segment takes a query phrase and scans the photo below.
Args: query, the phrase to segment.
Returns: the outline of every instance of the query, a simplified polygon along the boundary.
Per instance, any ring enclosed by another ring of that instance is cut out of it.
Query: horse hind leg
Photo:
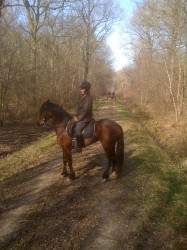
[[[104,172],[102,176],[102,178],[107,180],[109,176],[109,172],[112,164],[112,162],[109,158],[107,168]]]
[[[109,181],[114,180],[115,180],[119,177],[118,176],[116,169],[116,160],[115,157],[112,163],[112,171],[108,178]]]
[[[114,153],[115,157],[115,161],[113,165],[112,172],[109,177],[109,180],[116,180],[121,173],[123,169],[124,157],[124,143],[123,130],[121,135],[122,136],[118,139],[115,152]]]
[[[104,172],[102,176],[103,179],[110,180],[117,179],[117,173],[115,174],[116,176],[115,178],[114,175],[110,174],[110,170],[112,166],[112,173],[114,173],[115,167],[115,146],[111,147],[107,146],[106,147],[103,143],[103,147],[105,152],[108,159],[108,163],[107,168]],[[110,145],[110,143],[107,143],[107,145]]]

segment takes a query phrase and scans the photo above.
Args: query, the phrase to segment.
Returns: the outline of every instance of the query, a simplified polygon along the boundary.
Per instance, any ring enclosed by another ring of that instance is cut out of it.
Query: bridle
[[[44,117],[43,119],[42,117],[41,124],[41,125],[45,125],[49,127],[53,127],[53,126],[47,123],[47,119],[48,121],[47,116],[47,110],[45,110],[43,118]]]

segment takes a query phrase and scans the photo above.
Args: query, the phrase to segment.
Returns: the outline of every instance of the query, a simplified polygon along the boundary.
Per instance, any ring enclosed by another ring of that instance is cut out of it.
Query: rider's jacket
[[[86,94],[88,95],[84,95],[80,100],[77,111],[76,116],[79,122],[80,121],[88,122],[92,119],[93,115],[92,109],[93,101],[91,96],[89,95],[91,94]]]

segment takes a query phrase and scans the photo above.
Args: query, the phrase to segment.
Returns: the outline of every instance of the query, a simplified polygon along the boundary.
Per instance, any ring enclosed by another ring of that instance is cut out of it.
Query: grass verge
[[[118,101],[117,105],[120,110],[124,120],[131,122],[131,126],[124,123],[125,139],[126,137],[127,155],[130,151],[132,156],[125,158],[125,163],[133,177],[132,181],[130,180],[131,185],[136,185],[143,197],[139,197],[144,203],[141,216],[145,219],[143,224],[141,220],[140,232],[137,238],[136,249],[145,249],[148,241],[153,244],[154,247],[162,247],[163,242],[172,249],[187,249],[187,238],[186,240],[187,231],[187,169],[179,164],[172,162],[171,157],[157,145],[153,138],[149,136],[143,126],[134,122],[132,117],[131,117],[122,103]]]

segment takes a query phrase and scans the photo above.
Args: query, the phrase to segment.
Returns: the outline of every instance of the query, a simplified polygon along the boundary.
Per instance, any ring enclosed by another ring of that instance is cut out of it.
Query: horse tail
[[[121,174],[123,169],[124,161],[124,140],[123,129],[121,135],[122,136],[118,139],[117,143],[116,154],[116,170],[117,174]]]

